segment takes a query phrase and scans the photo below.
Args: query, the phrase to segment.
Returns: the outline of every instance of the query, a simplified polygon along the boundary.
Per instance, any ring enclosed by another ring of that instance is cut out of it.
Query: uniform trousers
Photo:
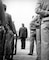
[[[47,21],[45,22],[41,25],[41,60],[49,60],[49,21]]]
[[[26,38],[21,38],[21,49],[25,49],[25,42]]]
[[[14,37],[12,31],[8,31],[10,32],[7,32],[6,37],[5,46],[4,51],[5,59],[10,60],[8,59],[13,59],[13,55],[14,45]],[[11,56],[11,57],[10,58],[10,56]]]
[[[30,42],[31,40],[30,45],[30,54],[33,54],[34,46],[34,41],[36,41],[36,34],[32,35],[31,34],[30,40],[31,38]]]
[[[40,40],[41,36],[40,37],[41,33],[40,27],[39,26],[36,30],[36,37],[37,43],[36,48],[37,56],[37,60],[41,60],[41,38]]]

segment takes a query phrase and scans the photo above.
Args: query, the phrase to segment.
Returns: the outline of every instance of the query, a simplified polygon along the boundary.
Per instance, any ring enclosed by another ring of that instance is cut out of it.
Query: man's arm
[[[27,27],[26,30],[26,39],[28,35]]]
[[[38,8],[36,9],[36,13],[42,15],[42,16],[46,16],[49,15],[49,11]]]
[[[9,22],[10,28],[14,34],[16,34],[16,30],[12,20],[11,16],[9,16]]]
[[[14,23],[15,22],[12,22],[13,24],[12,23],[13,29],[14,34],[17,34],[16,29]]]
[[[20,36],[21,27],[19,30],[19,38]]]

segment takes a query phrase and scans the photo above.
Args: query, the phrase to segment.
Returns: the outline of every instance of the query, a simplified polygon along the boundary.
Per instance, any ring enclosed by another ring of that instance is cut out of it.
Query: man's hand
[[[16,34],[14,34],[14,39],[16,39]]]

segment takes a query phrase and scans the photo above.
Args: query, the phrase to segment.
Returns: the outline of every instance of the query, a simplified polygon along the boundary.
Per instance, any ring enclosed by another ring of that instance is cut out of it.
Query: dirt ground
[[[16,60],[36,60],[37,55],[36,54],[36,44],[34,42],[34,54],[30,56],[31,55],[28,55],[30,48],[30,41],[26,41],[26,48],[25,49],[21,49],[21,40],[18,40],[17,43],[17,53],[18,54],[14,55],[13,59]]]

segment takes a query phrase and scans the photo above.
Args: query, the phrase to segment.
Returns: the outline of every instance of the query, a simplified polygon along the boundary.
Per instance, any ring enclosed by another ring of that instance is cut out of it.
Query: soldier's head
[[[6,6],[7,5],[3,4],[4,11],[6,11]]]
[[[22,27],[24,27],[24,24],[22,22]]]

